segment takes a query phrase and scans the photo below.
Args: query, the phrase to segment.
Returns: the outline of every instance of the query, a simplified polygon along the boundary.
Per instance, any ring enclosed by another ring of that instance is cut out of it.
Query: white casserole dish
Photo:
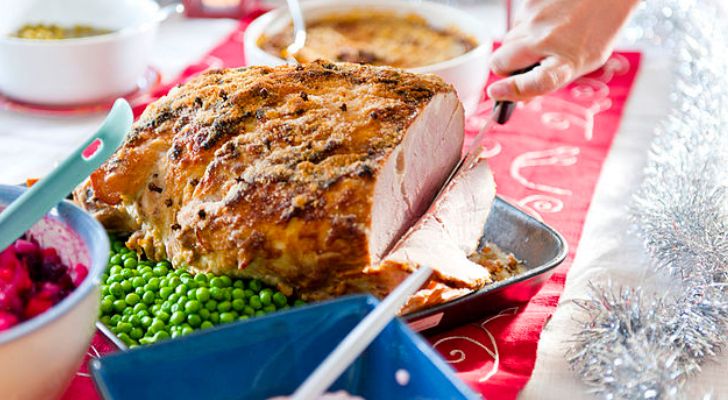
[[[436,74],[454,86],[464,106],[466,115],[471,114],[475,109],[483,94],[483,89],[487,80],[489,68],[488,64],[492,45],[492,34],[484,22],[464,11],[450,6],[424,1],[420,2],[363,0],[341,0],[334,2],[325,0],[304,1],[302,7],[306,21],[312,21],[319,17],[331,14],[363,9],[394,12],[402,15],[416,14],[422,17],[434,28],[455,28],[477,40],[478,46],[467,53],[446,61],[426,66],[408,69],[413,72]],[[270,36],[288,27],[292,23],[286,6],[269,12],[255,19],[246,30],[244,40],[246,63],[250,65],[280,65],[287,62],[281,58],[266,52],[258,46],[258,41],[262,34]]]
[[[20,10],[5,18],[0,18],[0,94],[22,102],[44,105],[67,105],[92,103],[131,93],[137,88],[137,82],[148,66],[155,35],[162,15],[156,2],[149,0],[10,0],[12,9]],[[22,26],[31,23],[55,24],[66,27],[82,24],[98,28],[111,29],[113,33],[82,38],[55,40],[38,40],[14,38],[10,36]]]

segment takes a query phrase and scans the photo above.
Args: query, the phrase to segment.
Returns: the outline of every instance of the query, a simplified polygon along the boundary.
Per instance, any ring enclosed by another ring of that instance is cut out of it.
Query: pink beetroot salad
[[[0,253],[0,333],[24,321],[32,318],[46,311],[62,300],[78,287],[88,274],[88,270],[85,265],[79,264],[69,267],[63,263],[55,248],[42,248],[34,239],[23,236]]]

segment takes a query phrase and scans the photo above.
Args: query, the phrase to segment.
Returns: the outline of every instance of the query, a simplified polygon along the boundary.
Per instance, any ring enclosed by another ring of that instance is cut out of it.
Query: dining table
[[[535,363],[529,381],[517,396],[522,399],[593,399],[588,386],[571,370],[565,356],[574,334],[580,327],[580,310],[573,300],[587,297],[589,284],[605,284],[610,281],[614,286],[641,286],[646,290],[659,291],[669,276],[653,268],[641,241],[630,227],[633,223],[630,208],[633,196],[641,182],[650,144],[657,126],[670,110],[670,91],[673,56],[669,50],[635,45],[625,37],[620,38],[617,49],[640,53],[639,67],[626,100],[615,136],[608,145],[603,163],[596,168],[594,194],[588,195],[583,225],[575,234],[579,239],[565,277],[557,306],[549,315],[538,340]],[[103,113],[52,115],[7,107],[0,110],[0,184],[19,184],[32,177],[43,177],[90,135],[103,118]],[[224,18],[206,19],[176,16],[161,24],[151,63],[161,75],[162,82],[172,82],[187,66],[196,62],[240,26],[238,21]],[[725,378],[728,364],[728,353],[718,354],[718,361],[705,364],[701,371],[687,380],[683,398],[728,398],[728,382]],[[447,2],[465,8],[490,26],[495,40],[504,33],[506,24],[503,2],[494,0],[474,1]],[[548,219],[559,218],[558,209],[542,209],[549,214]],[[573,168],[567,161],[557,168]]]

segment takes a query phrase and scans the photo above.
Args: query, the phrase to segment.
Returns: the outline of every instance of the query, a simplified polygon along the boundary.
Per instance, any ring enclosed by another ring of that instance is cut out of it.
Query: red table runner
[[[529,380],[533,369],[541,330],[552,314],[564,287],[565,277],[578,244],[584,221],[601,168],[618,128],[624,106],[635,78],[640,59],[639,53],[620,52],[614,54],[604,68],[580,79],[557,93],[520,105],[507,125],[498,127],[488,138],[492,167],[495,173],[499,195],[556,228],[567,240],[570,250],[566,262],[560,266],[538,294],[527,304],[503,310],[498,314],[430,338],[433,345],[456,370],[461,378],[488,399],[513,399]],[[210,67],[235,67],[244,65],[243,32],[248,23],[242,22],[236,30],[198,63],[187,68],[175,82],[159,89],[149,98],[149,102],[165,94],[173,86]],[[116,350],[113,344],[97,333],[81,369],[63,399],[93,399],[99,398],[85,369],[88,359]],[[490,114],[491,102],[485,100],[466,124],[468,139],[472,137]],[[148,103],[134,106],[135,115],[139,115]]]

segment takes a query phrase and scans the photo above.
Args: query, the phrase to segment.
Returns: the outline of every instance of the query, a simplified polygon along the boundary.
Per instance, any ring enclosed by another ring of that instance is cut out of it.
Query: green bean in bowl
[[[144,258],[126,247],[121,239],[115,238],[112,242],[108,271],[102,276],[100,316],[100,321],[123,342],[131,348],[189,334],[197,330],[206,329],[214,326],[264,315],[304,304],[305,302],[291,298],[257,280],[232,278],[205,273],[191,273],[182,268],[175,269],[168,261],[153,262]]]

